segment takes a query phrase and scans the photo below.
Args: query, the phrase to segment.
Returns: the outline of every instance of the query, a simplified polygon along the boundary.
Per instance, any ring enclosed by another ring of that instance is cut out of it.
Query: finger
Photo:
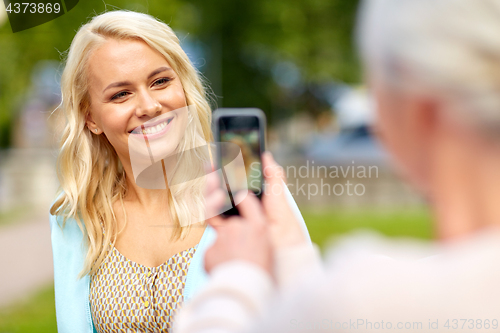
[[[237,206],[239,212],[241,216],[245,219],[254,223],[262,224],[266,224],[266,217],[263,210],[261,203],[254,193],[249,190],[246,194],[244,191],[239,191],[236,196],[236,201],[240,202]]]
[[[206,161],[203,163],[203,167],[206,175],[211,173],[211,172],[215,171],[214,167],[212,163],[212,161]]]
[[[286,183],[286,179],[283,168],[275,161],[270,151],[267,151],[262,154],[263,169],[264,177],[268,183],[272,184],[279,183],[282,181]]]
[[[217,231],[218,239],[220,242],[225,236],[226,238],[227,233],[230,233],[231,226],[232,226],[237,223],[241,223],[244,222],[244,219],[238,216],[234,216],[226,218],[223,218],[219,215],[213,217],[206,220],[208,224],[212,227]]]
[[[265,181],[264,192],[265,196],[263,199],[264,203],[266,200],[266,196],[272,192],[272,196],[280,196],[285,193],[286,179],[284,175],[283,168],[275,162],[273,158],[271,153],[266,151],[263,155],[263,171],[266,182]]]
[[[206,219],[206,222],[212,227],[217,230],[225,225],[225,222],[223,218],[219,215],[216,215],[212,217]]]
[[[212,172],[212,173],[207,174],[205,178],[205,184],[204,195],[207,196],[212,192],[218,188],[220,188],[220,179],[217,173],[216,172]]]
[[[219,215],[220,213],[226,197],[226,193],[221,189],[216,189],[205,198],[205,202],[206,216],[209,218],[213,216]]]

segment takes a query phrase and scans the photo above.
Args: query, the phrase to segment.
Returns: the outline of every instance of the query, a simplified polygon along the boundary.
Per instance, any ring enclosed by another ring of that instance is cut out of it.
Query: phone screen
[[[263,178],[262,176],[261,155],[261,131],[258,117],[249,115],[250,116],[225,116],[219,118],[219,132],[221,142],[228,142],[236,144],[240,147],[241,153],[243,158],[244,170],[240,170],[237,174],[241,175],[239,181],[246,181],[247,188],[253,191],[260,199],[261,195]],[[222,165],[226,165],[230,163],[233,155],[221,149],[221,159]]]

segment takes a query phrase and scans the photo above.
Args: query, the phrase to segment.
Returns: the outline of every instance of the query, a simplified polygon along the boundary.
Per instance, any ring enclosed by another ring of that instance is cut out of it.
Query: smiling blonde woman
[[[50,210],[54,264],[57,321],[59,332],[169,332],[175,312],[205,281],[206,273],[203,267],[203,254],[215,237],[215,231],[203,221],[193,218],[193,209],[203,211],[203,182],[191,182],[171,188],[167,184],[154,188],[138,185],[130,142],[133,137],[144,137],[149,150],[157,145],[166,151],[186,150],[213,141],[210,129],[211,112],[200,77],[179,44],[179,40],[169,26],[146,14],[119,10],[98,15],[79,29],[70,47],[61,81],[62,107],[67,123],[62,137],[58,165],[61,190]],[[203,158],[197,163],[186,157],[178,159],[173,168],[185,172],[202,167]],[[160,137],[163,141],[159,146],[155,141]]]

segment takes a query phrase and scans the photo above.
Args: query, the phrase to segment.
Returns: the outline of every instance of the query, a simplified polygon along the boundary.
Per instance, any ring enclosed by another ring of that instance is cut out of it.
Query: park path
[[[49,217],[48,211],[38,213],[30,216],[23,221],[0,227],[0,307],[7,306],[13,302],[27,296],[36,291],[41,287],[49,285],[53,280],[53,266]]]

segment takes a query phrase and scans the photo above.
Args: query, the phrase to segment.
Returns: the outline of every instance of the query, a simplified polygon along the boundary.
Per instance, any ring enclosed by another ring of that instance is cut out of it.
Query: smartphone
[[[228,195],[228,199],[224,208],[223,216],[239,215],[234,198],[237,191],[245,188],[254,192],[256,196],[260,199],[262,195],[264,178],[263,177],[261,155],[265,151],[266,133],[266,117],[262,110],[255,108],[220,108],[213,112],[213,129],[214,137],[217,147],[217,166],[222,172],[221,186],[227,189]]]

